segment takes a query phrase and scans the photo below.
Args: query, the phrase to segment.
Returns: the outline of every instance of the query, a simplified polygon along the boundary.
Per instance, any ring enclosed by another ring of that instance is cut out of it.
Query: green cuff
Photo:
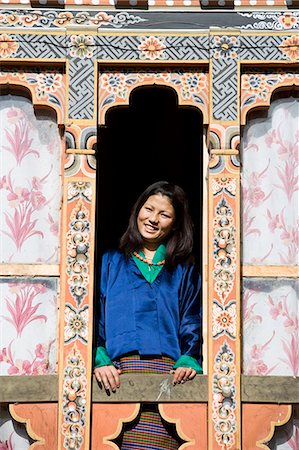
[[[94,363],[94,368],[96,368],[108,365],[113,365],[113,363],[109,357],[105,348],[103,347],[97,347],[96,350],[95,358]]]
[[[190,356],[186,355],[181,355],[174,365],[173,368],[175,369],[181,367],[191,368],[195,370],[197,374],[201,374],[203,373],[203,369],[202,368],[196,359]]]

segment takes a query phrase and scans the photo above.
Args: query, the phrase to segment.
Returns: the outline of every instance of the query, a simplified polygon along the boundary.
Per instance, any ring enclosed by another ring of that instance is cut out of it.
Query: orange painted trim
[[[117,450],[119,449],[119,447],[111,441],[119,436],[123,428],[123,424],[133,421],[138,415],[140,410],[140,404],[136,404],[134,409],[132,413],[128,416],[124,418],[119,418],[116,429],[112,434],[103,438],[103,443],[107,445],[109,445],[113,448]]]
[[[42,437],[38,436],[35,432],[32,427],[31,420],[31,418],[27,418],[27,419],[20,416],[16,413],[15,408],[15,407],[19,405],[10,404],[9,407],[9,411],[13,419],[20,423],[21,423],[25,424],[26,430],[30,438],[37,441],[30,445],[29,450],[33,450],[37,447],[45,444],[45,439]]]
[[[166,422],[170,423],[175,424],[177,433],[178,433],[179,437],[185,441],[187,441],[179,447],[179,450],[183,450],[191,446],[195,446],[195,439],[189,438],[184,432],[182,428],[182,422],[183,418],[180,417],[175,419],[169,415],[165,412],[165,409],[163,404],[159,404],[158,407],[161,416]]]
[[[263,448],[261,449],[269,450],[269,447],[265,444],[271,440],[275,432],[275,428],[278,427],[285,425],[290,419],[292,414],[292,406],[290,405],[286,405],[287,407],[287,411],[285,416],[281,419],[279,418],[270,422],[270,430],[267,436],[260,440],[256,443],[258,448]]]
[[[23,88],[28,91],[31,97],[31,101],[34,108],[39,107],[43,107],[54,111],[56,115],[57,119],[57,126],[63,125],[64,123],[65,95],[65,82],[66,84],[65,74],[61,74],[62,76],[62,86],[55,91],[59,94],[59,97],[62,103],[61,107],[52,104],[45,100],[40,100],[38,99],[33,85],[29,83],[25,80],[14,77],[9,73],[5,75],[1,74],[0,79],[0,87],[8,88],[13,91],[13,90],[18,91],[18,89]],[[31,72],[27,71],[21,76],[24,76]],[[49,71],[44,71],[47,73],[52,73]]]

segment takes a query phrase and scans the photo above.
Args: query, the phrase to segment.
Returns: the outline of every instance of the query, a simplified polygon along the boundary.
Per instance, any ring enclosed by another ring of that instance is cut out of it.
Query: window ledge
[[[190,382],[172,386],[172,375],[140,374],[126,374],[121,376],[121,388],[114,394],[107,395],[105,391],[100,389],[94,377],[93,382],[92,401],[97,403],[140,402],[154,402],[158,401],[163,402],[208,403],[208,375],[197,375],[195,379]],[[58,382],[58,375],[43,375],[41,376],[0,376],[0,403],[57,402],[59,397]],[[241,401],[248,403],[283,403],[290,404],[299,403],[299,377],[283,376],[243,376],[241,378]]]

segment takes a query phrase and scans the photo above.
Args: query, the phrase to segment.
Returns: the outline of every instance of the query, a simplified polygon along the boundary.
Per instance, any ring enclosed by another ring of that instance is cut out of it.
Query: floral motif
[[[264,376],[269,375],[276,369],[277,364],[270,367],[270,369],[264,360],[265,353],[268,349],[270,344],[275,336],[275,329],[272,335],[264,344],[254,344],[251,349],[250,356],[250,360],[245,359],[244,366],[245,371],[247,375],[260,375]]]
[[[106,73],[102,74],[100,79],[101,81],[100,88],[105,90],[111,94],[115,94],[117,96],[123,97],[125,92],[126,92],[126,78],[124,74],[118,72],[112,73],[114,72],[110,73]]]
[[[283,30],[293,28],[295,29],[298,22],[298,12],[294,11],[290,12],[264,12],[264,13],[260,11],[256,13],[250,12],[239,12],[238,14],[243,17],[248,17],[257,21],[253,23],[249,23],[241,28],[259,30],[264,30],[269,32],[269,30]]]
[[[3,316],[3,318],[14,326],[18,336],[20,336],[27,325],[36,320],[42,320],[47,321],[47,317],[44,315],[37,315],[35,314],[42,302],[40,302],[33,306],[33,302],[35,297],[42,293],[46,292],[47,288],[43,285],[39,284],[25,284],[18,283],[16,284],[11,284],[10,287],[11,292],[15,293],[16,297],[14,301],[9,298],[5,298],[7,310],[11,317]]]
[[[3,348],[0,352],[0,363],[2,362],[10,365],[8,371],[8,375],[43,375],[48,373],[49,364],[49,360],[47,355],[49,354],[49,346],[38,343],[35,348],[34,355],[31,361],[27,360],[17,359],[15,361],[11,347],[13,342],[10,342],[7,348]],[[50,345],[54,344],[52,341]]]
[[[4,214],[6,223],[9,231],[2,230],[2,232],[10,238],[15,244],[18,251],[21,251],[22,247],[26,240],[35,235],[39,235],[43,239],[45,234],[35,228],[39,218],[33,218],[34,213],[42,209],[46,205],[47,201],[42,192],[34,188],[34,180],[31,185],[30,189],[23,187],[14,188],[10,173],[6,176],[2,177],[0,184],[0,188],[5,189],[8,193],[7,198],[9,206],[14,210],[13,215],[6,212]],[[41,183],[45,182],[50,173],[41,179]]]
[[[289,445],[290,449],[291,450],[297,450],[299,447],[299,423],[297,422],[296,426],[294,423],[293,434],[288,440],[287,443]],[[289,437],[289,434],[287,434],[287,437]]]
[[[250,91],[248,92],[253,93],[258,96],[257,97],[261,98],[265,98],[267,94],[268,89],[267,84],[267,78],[265,75],[261,74],[244,74],[242,77],[242,86],[245,91]]]
[[[230,338],[235,339],[236,335],[236,301],[231,301],[224,307],[215,300],[213,302],[213,312],[212,327],[213,337],[216,338],[226,333]]]
[[[164,51],[166,47],[164,43],[164,38],[158,38],[154,36],[149,36],[151,37],[146,37],[142,38],[142,42],[139,44],[138,49],[141,51],[140,56],[141,59],[148,59],[152,60],[161,59],[163,58]]]
[[[5,58],[7,58],[13,55],[17,51],[19,47],[19,43],[15,41],[14,41],[13,37],[6,34],[2,34],[0,37],[0,57]]]
[[[76,182],[72,182],[68,184],[68,193],[67,195],[68,201],[73,200],[81,196],[83,196],[86,200],[91,201],[92,191],[92,187],[90,182],[82,181],[78,181]]]
[[[238,42],[237,38],[233,36],[227,37],[229,36],[215,36],[214,39],[215,45],[214,50],[215,48],[214,57],[217,59],[223,58],[226,59],[233,59],[237,58],[236,45],[237,47]]]
[[[234,447],[235,440],[236,424],[235,407],[236,409],[235,392],[235,381],[236,371],[233,353],[226,341],[225,341],[215,358],[213,381],[213,412],[212,416],[214,424],[216,442],[224,449],[228,450]]]
[[[244,320],[243,324],[244,336],[244,372],[248,375],[287,375],[298,376],[299,372],[299,332],[298,301],[296,297],[296,282],[281,280],[276,282],[272,280],[270,281],[245,281],[245,289],[243,295]]]
[[[13,154],[15,158],[18,166],[21,163],[24,157],[30,154],[33,154],[37,157],[39,157],[39,152],[31,147],[33,139],[29,137],[29,125],[26,120],[23,116],[22,111],[17,108],[11,108],[7,113],[7,117],[8,121],[15,124],[14,131],[5,130],[5,134],[9,145],[3,145],[3,148]]]
[[[244,242],[244,256],[249,263],[296,264],[299,245],[299,225],[294,211],[298,202],[298,166],[299,160],[298,156],[299,134],[297,129],[299,108],[299,103],[297,99],[276,101],[271,108],[268,118],[262,122],[254,122],[245,129],[243,143],[244,147],[244,168],[241,178],[243,215],[242,219]],[[287,122],[289,127],[284,127]]]
[[[278,17],[278,21],[284,29],[289,29],[294,27],[298,22],[298,17],[294,15],[294,14],[290,12],[287,12],[282,15]]]
[[[65,343],[69,343],[75,339],[81,339],[86,345],[88,336],[88,306],[86,305],[81,309],[77,310],[73,308],[70,304],[66,304],[65,311],[65,319],[66,323],[64,337]]]
[[[255,309],[256,303],[249,305],[250,299],[254,294],[255,292],[247,288],[243,294],[243,323],[244,329],[248,329],[253,328],[256,324],[261,323],[263,319],[261,315],[255,314]]]
[[[297,36],[291,36],[283,41],[282,45],[280,47],[281,51],[292,60],[296,60],[299,59],[299,37]]]
[[[58,221],[55,221],[50,213],[48,213],[48,222],[50,225],[49,230],[50,228],[50,232],[57,236],[59,231],[59,225]]]
[[[227,176],[223,176],[221,177],[212,179],[212,189],[213,195],[217,195],[220,193],[224,192],[229,195],[231,196],[235,196],[236,195],[237,185],[237,181],[235,178],[225,177]]]
[[[255,218],[253,215],[253,208],[257,208],[263,203],[270,197],[272,192],[265,193],[260,186],[263,178],[266,177],[269,167],[270,163],[270,159],[269,159],[265,168],[259,172],[252,171],[250,175],[247,183],[248,187],[243,186],[242,194],[243,208],[243,230],[245,235],[256,234],[260,235],[260,230],[256,228],[252,228],[252,224]]]
[[[184,73],[181,78],[182,86],[182,96],[186,99],[192,98],[192,95],[200,92],[204,89],[206,88],[207,80],[206,74],[200,73]]]
[[[63,395],[64,399],[63,403],[64,421],[62,431],[65,437],[64,442],[64,448],[68,450],[79,450],[81,447],[83,442],[84,430],[86,418],[86,387],[87,385],[86,370],[83,358],[75,343],[66,358],[66,366],[64,371]]]
[[[82,303],[83,299],[87,293],[87,287],[89,279],[88,271],[89,255],[89,223],[88,218],[89,214],[82,201],[79,201],[71,214],[70,230],[67,234],[67,247],[68,251],[67,264],[67,273],[69,274],[69,278],[68,282],[70,286],[70,291],[78,306]]]
[[[216,212],[214,220],[214,256],[215,260],[213,274],[215,282],[215,288],[222,303],[225,301],[232,290],[234,281],[234,274],[236,270],[236,258],[235,235],[235,231],[234,222],[231,209],[228,204],[224,197],[217,203]]]
[[[94,40],[92,36],[80,35],[72,35],[71,38],[71,48],[70,55],[73,57],[77,57],[81,59],[88,58],[92,58],[94,49]]]
[[[53,73],[42,73],[37,75],[37,79],[38,89],[43,92],[47,93],[53,93],[57,91],[62,85],[62,75],[57,73],[51,72]]]
[[[0,450],[15,450],[15,447],[13,443],[12,438],[13,434],[15,434],[15,432],[12,432],[9,437],[8,440],[2,441],[0,438]]]

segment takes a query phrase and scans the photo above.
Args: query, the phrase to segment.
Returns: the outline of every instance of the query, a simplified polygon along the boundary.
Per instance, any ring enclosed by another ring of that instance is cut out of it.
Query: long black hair
[[[168,197],[175,211],[175,220],[173,229],[164,243],[166,247],[165,265],[170,269],[174,269],[180,262],[192,261],[193,239],[193,222],[190,214],[188,201],[186,193],[180,186],[164,181],[159,181],[148,186],[138,198],[133,206],[129,220],[128,228],[120,239],[119,248],[128,258],[132,252],[141,250],[144,243],[142,237],[139,232],[137,224],[137,218],[140,210],[149,197],[156,194],[160,194]]]

